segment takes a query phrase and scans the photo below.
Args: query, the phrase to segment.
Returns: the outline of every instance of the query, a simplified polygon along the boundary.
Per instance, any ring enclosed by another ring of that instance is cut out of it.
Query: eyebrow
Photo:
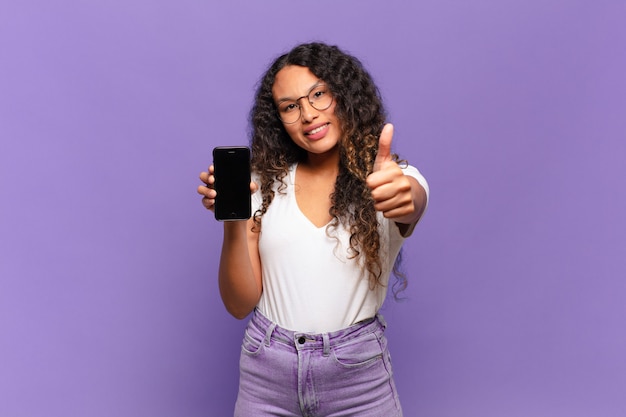
[[[312,90],[321,85],[325,84],[322,80],[318,80],[315,84],[310,87],[306,95],[300,97],[298,98],[306,97]],[[279,104],[286,101],[294,101],[297,99],[289,97],[285,97],[277,100],[276,103]]]

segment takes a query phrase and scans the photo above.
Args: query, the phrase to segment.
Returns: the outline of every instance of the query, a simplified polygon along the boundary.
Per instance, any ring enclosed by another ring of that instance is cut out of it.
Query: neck
[[[322,154],[318,154],[308,153],[307,158],[298,164],[311,171],[314,171],[318,173],[329,173],[327,174],[337,177],[339,170],[339,163],[340,159],[338,149],[337,147],[332,151]]]

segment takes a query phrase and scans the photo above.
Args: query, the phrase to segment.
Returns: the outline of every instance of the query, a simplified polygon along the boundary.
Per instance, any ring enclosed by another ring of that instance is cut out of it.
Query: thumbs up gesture
[[[397,223],[412,224],[419,216],[416,212],[412,189],[413,181],[417,187],[417,181],[404,175],[403,171],[392,158],[391,147],[393,136],[393,125],[387,123],[380,134],[378,151],[375,159],[373,171],[366,179],[366,184],[370,188],[372,197],[375,203],[375,209],[382,212],[385,217],[395,220]]]

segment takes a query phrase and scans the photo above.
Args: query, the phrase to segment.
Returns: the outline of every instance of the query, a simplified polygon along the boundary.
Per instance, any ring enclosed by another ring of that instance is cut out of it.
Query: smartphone
[[[245,220],[251,218],[251,199],[250,184],[251,180],[250,167],[250,151],[248,147],[240,146],[233,147],[217,147],[213,149],[213,160],[215,181],[214,186],[217,193],[215,201],[215,218],[220,221],[241,220]]]

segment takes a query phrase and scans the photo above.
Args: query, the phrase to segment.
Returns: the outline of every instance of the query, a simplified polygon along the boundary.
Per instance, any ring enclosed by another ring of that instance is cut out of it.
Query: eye
[[[326,94],[326,90],[314,90],[311,95],[313,100],[318,100]]]
[[[294,102],[283,102],[279,107],[279,111],[282,113],[288,113],[292,112],[297,111],[298,107],[298,104]]]

